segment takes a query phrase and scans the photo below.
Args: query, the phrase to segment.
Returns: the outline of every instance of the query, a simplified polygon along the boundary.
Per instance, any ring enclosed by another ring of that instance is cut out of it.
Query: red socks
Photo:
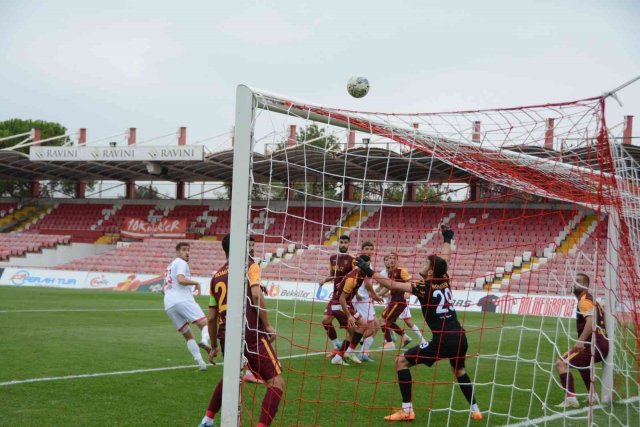
[[[222,403],[222,394],[223,382],[224,381],[220,380],[215,389],[213,393],[208,407],[206,412],[206,416],[211,418],[215,418],[215,415],[220,411]]]
[[[279,404],[283,393],[282,390],[278,389],[274,387],[269,387],[266,393],[262,403],[262,409],[261,414],[259,420],[258,427],[265,427],[270,425],[276,414],[278,410]]]

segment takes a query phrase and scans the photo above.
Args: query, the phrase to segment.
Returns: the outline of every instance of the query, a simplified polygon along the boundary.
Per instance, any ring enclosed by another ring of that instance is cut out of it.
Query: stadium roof
[[[360,146],[343,151],[327,152],[307,144],[299,144],[267,154],[254,153],[254,172],[258,181],[276,180],[341,181],[345,174],[354,179],[386,180],[391,181],[421,181],[425,180],[446,182],[470,177],[466,171],[455,168],[419,150],[393,151],[385,148]],[[149,161],[31,161],[27,155],[16,151],[0,150],[0,179],[41,180],[63,179],[72,180],[116,180],[120,181],[155,180],[194,182],[202,181],[231,182],[233,166],[233,149],[208,154],[201,161],[164,161],[154,162],[158,168],[151,174],[148,168]],[[562,153],[540,147],[517,146],[508,149],[539,157],[558,159],[597,169],[598,165],[591,149],[582,148]],[[625,149],[640,164],[640,146],[626,145]]]

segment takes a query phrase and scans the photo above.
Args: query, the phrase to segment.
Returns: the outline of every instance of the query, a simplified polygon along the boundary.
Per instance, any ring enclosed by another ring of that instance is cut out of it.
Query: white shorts
[[[195,323],[206,318],[202,309],[194,300],[190,301],[186,301],[180,302],[165,310],[178,332],[183,333],[188,329],[190,323]]]
[[[353,300],[353,304],[357,312],[361,314],[362,318],[369,322],[375,320],[375,311],[373,303],[370,301],[359,301]]]
[[[407,305],[399,317],[401,319],[411,319],[411,313],[409,304],[407,304]]]

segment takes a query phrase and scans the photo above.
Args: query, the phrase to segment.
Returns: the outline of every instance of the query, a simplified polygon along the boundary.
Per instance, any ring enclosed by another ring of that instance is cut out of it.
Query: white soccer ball
[[[352,96],[356,98],[361,98],[367,95],[370,88],[370,85],[368,79],[364,77],[359,77],[355,76],[348,79],[347,87],[348,93]]]

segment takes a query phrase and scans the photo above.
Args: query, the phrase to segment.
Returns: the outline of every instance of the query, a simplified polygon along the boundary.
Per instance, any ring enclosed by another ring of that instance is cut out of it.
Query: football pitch
[[[35,288],[0,287],[0,426],[43,425],[69,426],[112,425],[197,426],[204,413],[212,391],[222,373],[222,365],[210,366],[206,372],[198,371],[180,335],[176,333],[162,308],[162,298],[160,294]],[[475,393],[485,417],[481,422],[470,421],[467,403],[452,378],[448,362],[440,362],[430,369],[423,366],[413,369],[416,425],[501,425],[522,423],[526,416],[538,425],[586,425],[587,407],[563,415],[542,406],[544,401],[553,406],[562,400],[564,394],[550,378],[556,356],[552,343],[540,336],[561,337],[559,322],[574,333],[573,320],[555,321],[487,313],[459,313],[468,332],[470,358],[466,368],[476,384]],[[401,403],[394,367],[395,352],[373,353],[374,363],[345,367],[332,365],[325,356],[326,336],[320,325],[323,306],[279,300],[277,322],[275,310],[269,314],[280,335],[276,345],[284,370],[286,394],[273,426],[370,426],[389,425],[381,418]],[[617,388],[636,390],[625,395],[632,403],[615,403],[605,411],[596,408],[593,421],[598,425],[610,425],[612,411],[617,419],[612,425],[638,425],[637,385],[617,383]],[[245,383],[243,387],[243,426],[257,424],[264,387]],[[577,392],[584,393],[584,387],[579,375],[575,375]],[[414,311],[414,320],[422,328],[423,320],[419,311]],[[568,346],[566,337],[558,339],[559,349]],[[206,297],[199,297],[198,302],[206,310]],[[275,308],[276,301],[269,300],[269,308]],[[638,377],[635,370],[627,381]],[[380,346],[379,334],[373,348]]]

